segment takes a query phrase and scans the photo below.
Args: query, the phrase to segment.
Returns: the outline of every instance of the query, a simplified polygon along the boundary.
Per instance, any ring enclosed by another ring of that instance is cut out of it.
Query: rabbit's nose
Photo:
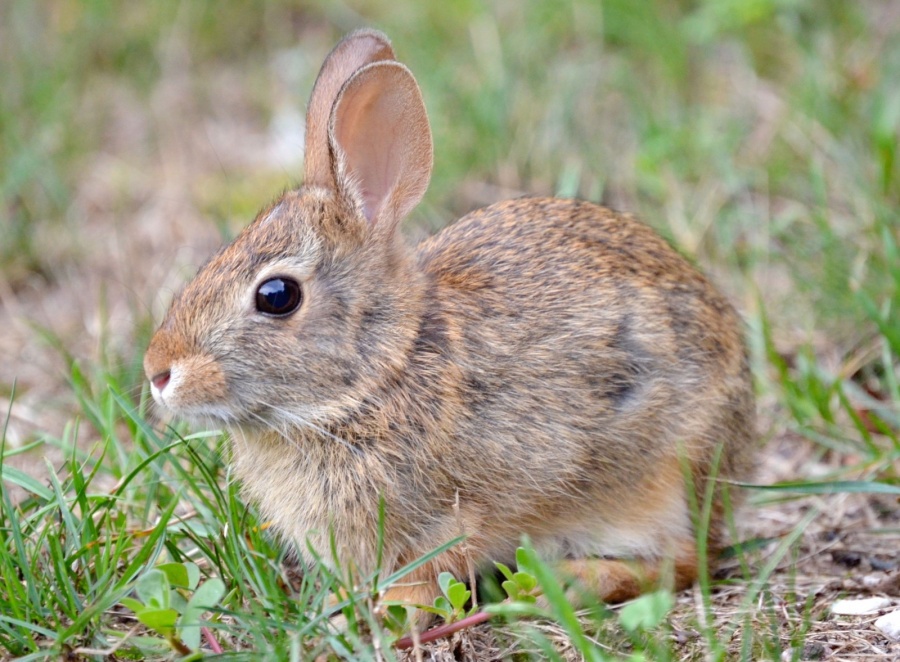
[[[171,377],[171,371],[167,369],[153,376],[150,380],[153,385],[157,390],[161,392],[166,386],[169,382]]]

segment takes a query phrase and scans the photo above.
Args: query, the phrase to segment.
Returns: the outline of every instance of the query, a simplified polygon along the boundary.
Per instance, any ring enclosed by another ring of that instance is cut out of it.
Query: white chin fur
[[[164,401],[162,396],[158,388],[151,381],[150,384],[151,394],[156,404],[163,408],[167,408]]]

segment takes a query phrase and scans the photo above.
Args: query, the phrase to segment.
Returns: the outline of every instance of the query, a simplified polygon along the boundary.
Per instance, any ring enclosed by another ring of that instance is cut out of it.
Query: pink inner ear
[[[390,89],[384,91],[373,85],[366,85],[346,92],[342,101],[342,109],[346,109],[339,117],[340,122],[336,128],[338,142],[343,148],[348,169],[360,190],[365,216],[370,222],[376,219],[395,184],[403,159],[402,151],[395,149],[398,111],[395,95]]]
[[[365,190],[363,193],[363,212],[367,221],[372,222],[380,209],[380,203],[382,198],[375,193]]]
[[[380,124],[373,124],[370,128],[370,133],[365,141],[367,149],[366,157],[355,164],[357,174],[363,184],[364,215],[370,222],[374,221],[398,183],[399,174],[404,162],[405,155],[397,147],[397,127],[393,122],[385,121]],[[389,105],[391,100],[390,95],[385,95],[375,100],[375,104],[380,106]],[[395,110],[382,108],[374,115],[383,117],[390,116]]]
[[[418,203],[427,187],[431,169],[431,138],[423,103],[415,81],[407,69],[396,62],[380,62],[361,69],[345,86],[335,105],[332,119],[334,151],[347,178],[345,188],[361,202],[364,214],[368,221],[375,224],[389,223],[392,227]]]

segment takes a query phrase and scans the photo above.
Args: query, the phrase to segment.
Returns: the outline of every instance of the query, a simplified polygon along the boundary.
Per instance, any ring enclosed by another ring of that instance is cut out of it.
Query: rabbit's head
[[[283,196],[264,211],[230,244],[217,253],[175,299],[147,351],[144,365],[155,401],[182,418],[215,420],[236,427],[260,425],[280,429],[332,420],[346,407],[356,406],[401,368],[417,331],[419,298],[409,293],[418,284],[411,257],[397,231],[400,222],[422,198],[430,177],[432,158],[431,136],[420,91],[409,69],[394,60],[388,40],[372,30],[350,34],[328,56],[316,81],[308,108],[304,186]]]

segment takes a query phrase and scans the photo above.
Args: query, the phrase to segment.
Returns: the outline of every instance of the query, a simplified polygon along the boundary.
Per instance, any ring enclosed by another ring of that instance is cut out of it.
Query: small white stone
[[[796,659],[802,659],[798,653],[802,652],[802,648],[788,648],[783,651],[781,655],[781,662],[791,662]]]
[[[862,578],[862,584],[867,588],[874,588],[884,581],[884,575],[867,575]]]
[[[842,615],[863,615],[870,614],[892,605],[892,601],[888,599],[873,597],[873,598],[849,600],[839,600],[834,603],[831,608],[832,613]]]
[[[878,618],[874,623],[875,627],[877,628],[888,637],[894,640],[900,641],[900,610],[896,610]]]

